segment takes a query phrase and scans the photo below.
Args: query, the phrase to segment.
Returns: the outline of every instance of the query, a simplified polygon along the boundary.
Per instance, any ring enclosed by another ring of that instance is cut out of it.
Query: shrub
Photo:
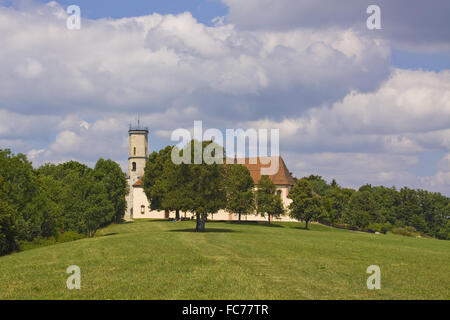
[[[392,233],[407,236],[415,236],[419,234],[414,227],[410,226],[405,226],[407,227],[397,227],[392,229]]]
[[[59,234],[55,237],[47,237],[49,238],[38,237],[31,241],[24,241],[20,242],[20,251],[24,251],[46,246],[55,245],[53,244],[68,242],[78,240],[86,237],[86,235],[80,234],[76,232],[72,231],[68,231],[64,233]]]

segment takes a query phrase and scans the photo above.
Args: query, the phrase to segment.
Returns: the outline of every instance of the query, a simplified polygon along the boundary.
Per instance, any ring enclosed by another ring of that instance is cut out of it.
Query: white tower
[[[143,177],[145,168],[146,162],[148,158],[148,136],[149,130],[145,127],[140,127],[138,121],[138,126],[129,126],[129,147],[128,170],[128,182],[130,189],[129,194],[127,198],[127,209],[126,216],[131,217],[133,216],[133,186],[137,181]]]

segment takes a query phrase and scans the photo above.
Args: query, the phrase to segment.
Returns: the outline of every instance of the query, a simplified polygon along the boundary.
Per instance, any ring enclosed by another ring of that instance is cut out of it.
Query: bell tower
[[[148,137],[149,129],[146,127],[141,127],[138,120],[138,125],[134,126],[130,125],[128,133],[129,133],[129,147],[128,170],[128,176],[127,180],[129,187],[129,193],[126,198],[127,204],[127,208],[124,219],[133,218],[135,208],[133,208],[134,190],[133,186],[137,181],[143,177],[147,159],[148,159]]]
[[[128,174],[130,181],[131,186],[144,176],[145,165],[148,158],[148,136],[149,130],[145,127],[140,127],[138,123],[138,126],[129,126],[129,147],[128,170]]]

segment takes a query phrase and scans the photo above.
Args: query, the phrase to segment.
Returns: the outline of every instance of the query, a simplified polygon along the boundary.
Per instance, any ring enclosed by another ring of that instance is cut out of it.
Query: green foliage
[[[395,187],[374,186],[367,184],[360,187],[357,191],[340,187],[334,179],[329,185],[321,177],[312,175],[305,178],[311,183],[314,193],[321,196],[324,211],[317,217],[318,221],[328,224],[346,224],[350,227],[362,230],[370,229],[384,233],[394,228],[402,230],[406,227],[410,226],[414,228],[417,234],[423,234],[441,239],[449,239],[450,199],[438,193],[433,193],[423,190],[415,190],[404,187],[398,191]]]
[[[322,198],[322,202],[325,212],[319,217],[319,221],[334,223],[341,221],[345,210],[350,198],[355,191],[351,189],[340,188],[336,183],[333,187],[328,189],[325,193],[324,197]]]
[[[225,171],[223,164],[215,163],[208,164],[198,159],[194,163],[187,166],[190,178],[187,184],[187,195],[190,200],[187,205],[187,209],[195,214],[197,220],[196,231],[204,232],[206,219],[209,214],[213,214],[226,207],[226,195],[224,183]],[[221,147],[216,145],[211,141],[207,141],[199,142],[193,139],[181,152],[191,152],[191,159],[195,159],[196,155],[195,150],[201,150],[205,153],[214,148],[221,149]],[[222,163],[225,157],[224,153],[221,151],[223,155]]]
[[[73,230],[79,233],[83,233],[93,237],[97,229],[113,220],[115,215],[114,206],[112,202],[108,200],[108,194],[105,186],[102,182],[97,180],[92,169],[80,171],[69,168],[69,172],[65,177],[63,181],[64,186],[63,191],[62,205],[63,209],[63,230]]]
[[[259,181],[257,187],[256,195],[257,213],[264,217],[267,213],[269,224],[271,221],[271,217],[278,217],[284,214],[285,210],[280,196],[276,192],[276,187],[267,175],[263,175]]]
[[[129,193],[129,188],[127,182],[125,173],[121,169],[119,165],[115,161],[109,160],[99,159],[97,162],[94,170],[94,174],[97,180],[101,182],[105,186],[108,197],[108,201],[111,202],[114,208],[114,218],[113,218],[116,223],[122,220],[127,207],[125,196]]]
[[[394,234],[397,234],[407,236],[417,236],[421,234],[413,227],[411,226],[407,226],[405,227],[400,227],[394,228],[390,231]]]
[[[33,249],[57,244],[67,242],[73,241],[81,239],[86,238],[86,235],[80,234],[73,231],[68,231],[59,235],[47,238],[39,237],[36,238],[31,241],[24,241],[20,242],[20,251],[24,251]]]
[[[289,205],[290,213],[291,217],[300,221],[305,221],[305,228],[308,229],[308,225],[309,221],[313,220],[319,217],[324,211],[321,201],[320,197],[313,191],[312,185],[309,179],[304,178],[297,181],[296,185],[290,190],[289,197],[293,202]]]
[[[27,243],[26,246],[36,246],[36,241],[48,243],[59,238],[62,231],[64,238],[71,234],[67,231],[93,236],[97,229],[119,219],[123,214],[126,208],[125,196],[128,191],[125,175],[114,161],[100,159],[97,163],[95,170],[75,161],[71,161],[60,165],[46,164],[37,169],[33,169],[32,165],[23,154],[13,155],[10,150],[0,150],[0,255],[5,254],[18,249],[18,243]]]
[[[38,189],[38,183],[34,174],[31,162],[27,161],[26,156],[22,154],[14,155],[8,150],[0,150],[0,175],[3,179],[3,190],[5,199],[17,212],[21,212],[37,193]]]
[[[163,199],[166,193],[168,186],[160,183],[165,180],[164,179],[163,175],[168,162],[171,162],[171,158],[172,146],[168,146],[164,149],[162,149],[158,152],[154,152],[150,154],[148,159],[144,170],[143,185],[144,191],[150,203],[150,210],[167,210],[163,203]]]
[[[153,210],[176,211],[176,218],[178,221],[180,211],[187,211],[190,206],[191,200],[190,195],[189,184],[191,180],[190,171],[188,165],[183,163],[178,165],[174,164],[171,159],[172,152],[180,152],[176,147],[168,146],[157,153],[153,152],[150,156],[147,162],[143,182],[144,190],[150,202],[150,208]]]
[[[321,196],[324,196],[325,194],[332,186],[328,185],[326,181],[321,176],[315,175],[310,175],[309,177],[305,178],[305,179],[309,181],[315,193]],[[337,185],[336,181],[333,182]]]
[[[227,197],[227,204],[226,208],[232,212],[238,214],[239,221],[241,221],[241,215],[253,213],[255,209],[255,197],[253,189],[254,187],[254,182],[249,170],[243,165],[234,164],[226,166],[225,183],[225,189]]]
[[[14,217],[16,213],[12,207],[5,201],[0,198],[0,255],[7,254],[17,249],[17,233],[15,224]]]
[[[194,213],[197,218],[197,231],[204,231],[206,221],[208,214],[213,214],[226,207],[226,197],[224,185],[224,169],[222,164],[208,164],[199,158],[191,164],[187,163],[174,164],[171,158],[172,153],[182,156],[190,155],[190,159],[195,159],[197,155],[194,150],[199,150],[201,154],[215,150],[219,150],[218,154],[223,153],[221,147],[210,141],[200,142],[193,140],[182,150],[169,146],[159,151],[158,153],[154,152],[150,155],[146,165],[143,181],[144,190],[150,202],[150,208],[153,210],[159,210],[176,211],[178,219],[179,211],[188,211]]]

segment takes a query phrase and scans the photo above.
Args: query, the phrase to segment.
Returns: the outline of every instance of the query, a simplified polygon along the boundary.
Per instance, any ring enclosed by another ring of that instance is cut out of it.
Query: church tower
[[[145,168],[146,162],[148,158],[148,136],[149,130],[145,127],[140,127],[139,122],[137,126],[129,126],[129,147],[128,170],[128,177],[129,193],[127,197],[127,211],[125,216],[129,218],[133,216],[133,205],[134,189],[133,185],[140,179],[143,177]]]
[[[130,126],[129,131],[129,147],[128,170],[128,174],[130,179],[130,183],[134,184],[138,180],[144,175],[144,171],[146,163],[148,156],[148,135],[149,131],[148,128],[143,128],[138,125],[137,127]]]

